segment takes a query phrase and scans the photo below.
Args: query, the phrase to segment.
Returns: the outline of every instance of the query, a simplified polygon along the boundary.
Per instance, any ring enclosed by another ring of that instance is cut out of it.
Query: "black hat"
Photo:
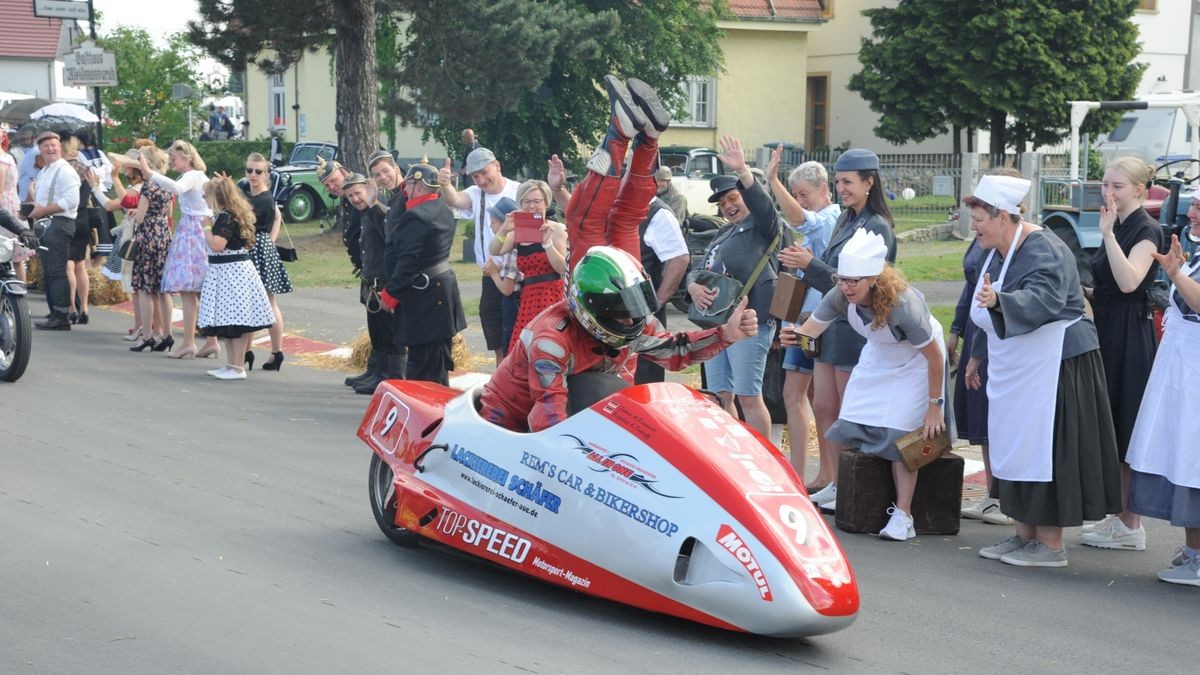
[[[365,185],[368,183],[368,179],[363,175],[359,173],[352,173],[344,180],[343,189],[347,189],[355,185]]]
[[[318,181],[323,182],[329,178],[336,171],[343,168],[337,161],[328,161],[318,155],[317,162],[317,169],[316,174]]]
[[[418,162],[410,165],[405,175],[404,181],[414,180],[428,187],[437,189],[439,187],[438,176],[438,170],[428,163],[428,159],[424,158],[422,162]]]
[[[395,161],[389,152],[385,150],[378,150],[370,155],[368,159],[368,169],[378,162],[385,160],[391,161],[394,165]]]
[[[710,188],[714,192],[708,199],[708,203],[716,203],[720,201],[722,195],[737,188],[739,178],[732,176],[719,175],[714,177],[710,181]]]

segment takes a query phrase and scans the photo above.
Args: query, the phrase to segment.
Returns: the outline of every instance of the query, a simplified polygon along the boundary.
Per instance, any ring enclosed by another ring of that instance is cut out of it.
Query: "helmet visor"
[[[619,292],[593,293],[586,294],[585,301],[588,308],[595,316],[612,319],[642,319],[654,313],[659,307],[654,287],[648,280],[643,280],[635,285],[624,289]]]

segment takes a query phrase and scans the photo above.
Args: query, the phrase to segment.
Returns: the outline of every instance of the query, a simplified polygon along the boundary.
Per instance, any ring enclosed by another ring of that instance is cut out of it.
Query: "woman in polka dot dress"
[[[249,203],[228,176],[218,176],[209,181],[204,188],[205,196],[215,215],[206,219],[203,228],[206,242],[211,252],[208,257],[208,272],[204,278],[201,291],[198,323],[201,335],[220,339],[225,351],[226,365],[207,372],[218,380],[242,380],[247,378],[244,362],[249,334],[270,327],[274,321],[274,315],[259,274],[251,260],[249,249],[255,245],[254,215]]]
[[[515,215],[510,213],[496,235],[501,240],[500,249],[497,255],[503,255],[515,249],[517,253],[517,266],[522,276],[520,305],[509,346],[509,353],[519,345],[521,331],[536,316],[547,307],[563,299],[563,276],[566,270],[567,242],[566,228],[563,224],[543,219],[550,203],[551,193],[549,186],[541,180],[527,180],[517,190],[517,201],[521,211],[537,213],[543,217],[542,243],[517,245],[513,233],[515,226]]]

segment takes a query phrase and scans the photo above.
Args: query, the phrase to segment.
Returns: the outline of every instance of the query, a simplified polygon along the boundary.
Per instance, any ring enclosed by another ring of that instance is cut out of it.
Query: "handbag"
[[[296,262],[298,259],[298,255],[291,237],[285,224],[280,223],[288,240],[288,246],[283,246],[277,243],[275,245],[279,259],[283,262]]]
[[[118,256],[123,259],[128,261],[132,261],[136,258],[139,251],[139,247],[134,239],[131,237],[121,244],[118,249]]]
[[[791,274],[782,274],[777,278],[773,295],[768,311],[770,315],[790,323],[796,323],[804,303],[808,287],[805,281]]]
[[[918,429],[905,435],[896,441],[897,448],[907,468],[911,471],[915,471],[937,459],[950,450],[951,445],[948,433],[944,432],[930,439],[924,439],[924,429]]]
[[[694,302],[689,306],[688,319],[702,329],[712,328],[723,325],[727,321],[742,299],[754,285],[779,243],[782,228],[779,228],[775,236],[745,284],[736,279],[707,270],[699,270],[693,280],[711,290],[717,290],[717,295],[712,304],[702,310]]]

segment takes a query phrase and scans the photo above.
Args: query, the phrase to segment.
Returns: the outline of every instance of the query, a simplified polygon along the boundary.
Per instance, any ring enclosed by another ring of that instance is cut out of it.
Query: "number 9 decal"
[[[383,427],[378,434],[381,436],[387,436],[394,425],[398,417],[398,410],[396,407],[392,407],[388,412],[385,418]]]
[[[808,531],[808,524],[802,512],[796,507],[789,504],[784,504],[779,507],[778,513],[781,523],[795,532],[794,540],[797,545],[804,545],[807,539]]]

